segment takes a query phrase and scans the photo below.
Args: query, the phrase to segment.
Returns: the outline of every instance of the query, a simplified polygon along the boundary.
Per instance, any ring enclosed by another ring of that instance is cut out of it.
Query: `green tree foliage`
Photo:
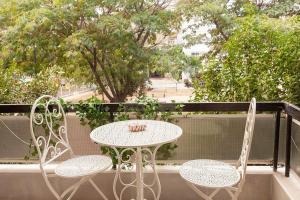
[[[188,33],[186,37],[189,46],[190,45],[201,43],[205,43],[210,46],[211,50],[206,56],[217,55],[222,48],[224,43],[229,39],[236,26],[236,20],[237,18],[246,16],[247,14],[256,13],[266,14],[270,17],[277,17],[296,15],[300,13],[300,0],[187,0],[182,0],[179,9],[186,20],[191,22],[186,30]],[[208,27],[208,33],[201,33],[197,32],[198,28],[204,26]]]
[[[207,55],[217,55],[222,48],[224,43],[228,40],[231,34],[235,27],[235,19],[239,17],[245,16],[248,12],[252,12],[253,5],[249,11],[248,7],[253,4],[257,5],[255,7],[258,11],[259,7],[256,1],[246,0],[187,0],[189,1],[182,0],[181,2],[182,6],[179,7],[179,11],[183,14],[185,20],[189,23],[188,27],[184,30],[186,32],[187,46],[202,43],[208,44],[211,50]],[[200,27],[205,27],[209,30],[204,33],[198,31]]]
[[[219,101],[248,101],[253,95],[259,100],[287,100],[296,103],[300,102],[300,41],[300,20],[299,16],[284,18],[270,18],[265,15],[258,15],[255,14],[240,18],[236,21],[237,27],[229,39],[224,45],[218,57],[213,57],[209,60],[207,69],[204,70],[200,79],[196,80],[195,87],[196,100]],[[205,87],[198,85],[199,80],[205,81]]]
[[[153,57],[154,67],[151,69],[154,71],[159,72],[162,74],[166,73],[170,73],[175,80],[180,80],[181,78],[181,74],[183,71],[188,72],[193,76],[195,76],[201,64],[200,60],[196,57],[192,56],[187,56],[183,51],[183,47],[180,45],[175,45],[173,46],[164,47],[158,51],[156,56]]]
[[[35,99],[36,99],[43,94],[56,95],[59,85],[59,73],[58,69],[54,68],[49,69],[41,71],[37,74],[33,76],[29,77],[23,75],[25,74],[15,69],[10,68],[5,70],[0,68],[0,103],[8,103],[12,104],[25,103],[33,103]]]
[[[267,16],[276,17],[286,16],[299,15],[300,13],[300,1],[298,0],[272,0],[268,1],[261,1],[259,5],[259,6],[264,12],[265,13],[269,15]]]
[[[299,91],[299,32],[299,0],[214,0],[198,1],[191,0],[187,1],[182,1],[183,5],[180,9],[190,24],[186,31],[187,35],[188,46],[199,43],[205,43],[209,45],[211,51],[201,57],[203,65],[199,67],[199,75],[194,80],[196,101],[244,101],[249,100],[252,96],[256,96],[260,100],[286,100],[294,102],[300,102]],[[202,34],[196,31],[199,27],[208,27],[208,33]]]
[[[130,0],[118,1],[96,0],[57,0],[53,1],[43,0],[0,0],[0,56],[3,60],[2,67],[7,67],[14,65],[30,73],[36,73],[46,67],[58,66],[65,69],[69,76],[76,75],[78,80],[82,81],[86,78],[96,83],[101,91],[113,102],[125,100],[127,96],[131,95],[139,89],[145,82],[151,57],[155,52],[156,41],[157,35],[166,36],[178,27],[179,19],[174,11],[167,9],[170,0]]]

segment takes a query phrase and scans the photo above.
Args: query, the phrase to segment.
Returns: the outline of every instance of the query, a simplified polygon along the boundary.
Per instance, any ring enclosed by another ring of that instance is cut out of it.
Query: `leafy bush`
[[[157,100],[146,96],[142,96],[137,99],[136,102],[144,106],[144,110],[125,110],[124,106],[120,105],[118,112],[114,113],[114,121],[118,121],[127,120],[133,117],[139,119],[144,119],[161,120],[171,122],[175,119],[172,118],[173,113],[169,112],[160,112],[159,110],[160,106]],[[93,129],[104,124],[109,123],[110,119],[109,109],[106,107],[100,107],[103,102],[95,97],[91,98],[80,102],[75,108],[77,116],[79,116],[83,125],[87,124]],[[158,151],[157,154],[157,159],[161,160],[170,158],[173,155],[174,151],[177,147],[177,145],[173,143],[163,145]],[[102,146],[101,149],[102,153],[108,155],[112,158],[114,166],[118,163],[117,156],[114,150],[110,147]],[[123,159],[125,159],[132,155],[132,152],[126,151],[123,155]],[[180,105],[176,107],[178,114],[181,114],[182,106]],[[119,152],[123,150],[123,148],[118,148]],[[130,113],[135,114],[135,116],[130,116]]]
[[[194,80],[195,92],[195,101],[248,101],[253,95],[259,100],[266,100],[271,101],[284,100],[296,103],[300,103],[300,41],[300,20],[299,16],[278,19],[270,18],[265,15],[250,15],[237,20],[237,27],[230,38],[224,45],[221,52],[218,56],[212,57],[207,61],[207,67],[201,72],[201,76]],[[200,82],[204,82],[205,86],[200,85]]]
[[[0,103],[33,103],[35,99],[44,94],[56,95],[59,87],[59,83],[60,71],[56,68],[47,69],[43,70],[34,76],[27,76],[23,73],[15,69],[0,69],[0,75],[1,73],[0,80]]]

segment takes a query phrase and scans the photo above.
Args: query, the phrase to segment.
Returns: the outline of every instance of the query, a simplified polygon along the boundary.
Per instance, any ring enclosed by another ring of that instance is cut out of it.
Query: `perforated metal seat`
[[[226,163],[220,161],[210,160],[193,160],[187,162],[183,164],[179,171],[181,176],[186,180],[190,182],[199,186],[207,187],[211,188],[228,187],[236,185],[240,179],[240,174],[236,168]]]
[[[89,155],[85,156],[81,156],[70,159],[63,162],[58,165],[55,169],[55,174],[62,177],[73,178],[83,176],[87,176],[95,174],[107,169],[112,166],[112,162],[110,158],[106,156],[98,155]]]

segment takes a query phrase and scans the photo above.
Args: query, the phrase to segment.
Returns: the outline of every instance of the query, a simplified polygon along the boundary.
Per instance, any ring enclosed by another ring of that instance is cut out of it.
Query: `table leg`
[[[153,178],[152,182],[149,184],[144,183],[143,186],[151,192],[154,200],[159,200],[161,192],[161,186],[157,171],[155,157],[156,159],[156,154],[159,148],[160,148],[160,144],[158,147],[157,145],[153,151],[153,152],[148,148],[142,148],[142,152],[143,152],[147,153],[144,155],[147,155],[148,153],[150,159],[149,160],[147,156],[142,157],[144,158],[144,163],[149,166],[149,164],[152,168],[154,177]],[[155,193],[154,187],[156,183],[157,189],[157,190]]]
[[[140,147],[123,149],[120,153],[114,146],[113,148],[115,151],[118,159],[118,163],[114,180],[113,185],[113,192],[116,200],[122,200],[124,192],[129,188],[136,188],[136,200],[144,200],[144,190],[150,191],[154,200],[159,200],[161,192],[161,187],[156,167],[155,157],[158,150],[160,146],[157,146],[153,151],[149,148],[144,148]],[[129,182],[124,181],[121,176],[122,166],[127,164],[131,164],[135,162],[136,170],[136,177],[133,181]],[[154,177],[150,184],[144,183],[144,164],[152,167]],[[133,152],[134,157],[123,159],[123,155],[127,151]],[[119,181],[122,187],[119,193],[116,187]],[[157,185],[157,191],[154,190],[155,184]]]
[[[112,147],[114,150],[117,156],[118,161],[115,177],[113,183],[113,192],[116,200],[122,200],[124,192],[129,188],[136,188],[136,185],[137,179],[132,180],[134,181],[128,182],[124,181],[121,175],[122,167],[126,165],[131,164],[133,163],[130,156],[125,158],[123,156],[125,152],[129,151],[133,152],[134,155],[136,155],[136,150],[133,148],[129,148],[123,149],[120,153],[116,147]],[[117,191],[117,183],[119,182],[121,184],[122,188],[120,192]]]
[[[143,167],[142,152],[141,147],[139,147],[137,148],[136,157],[136,174],[137,182],[136,180],[137,194],[137,200],[144,200],[144,186]]]
[[[121,167],[120,169],[121,160],[119,151],[114,147],[113,148],[117,156],[118,162],[117,166],[116,167],[116,172],[113,183],[113,192],[116,200],[120,200],[120,199],[117,193],[116,187],[118,179],[120,175],[120,173]]]

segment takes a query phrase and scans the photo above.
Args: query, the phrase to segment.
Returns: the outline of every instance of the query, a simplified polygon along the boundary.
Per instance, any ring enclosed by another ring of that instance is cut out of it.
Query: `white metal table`
[[[159,199],[161,192],[161,187],[155,164],[155,157],[158,149],[164,144],[172,142],[178,139],[182,134],[182,129],[178,126],[168,122],[149,120],[128,120],[124,121],[116,122],[101,126],[95,129],[91,132],[90,137],[96,143],[112,147],[116,152],[118,160],[117,171],[114,179],[113,188],[114,195],[117,200],[122,200],[123,198],[124,191],[132,187],[136,188],[137,193],[136,200],[144,200],[144,189],[149,189],[155,200]],[[131,163],[135,163],[136,169],[136,178],[129,183],[124,181],[121,176],[121,171],[123,164],[129,164]],[[153,168],[154,177],[150,184],[146,184],[144,181],[143,170],[143,164],[149,165]],[[139,132],[130,132],[128,126],[134,123],[142,124],[146,125],[146,130]],[[129,158],[123,158],[124,153],[129,151],[133,152],[133,156]],[[123,188],[121,190],[118,195],[116,187],[118,181],[120,182]],[[120,153],[117,149],[118,146],[124,148]],[[155,184],[157,184],[157,190],[155,193],[154,188]]]

